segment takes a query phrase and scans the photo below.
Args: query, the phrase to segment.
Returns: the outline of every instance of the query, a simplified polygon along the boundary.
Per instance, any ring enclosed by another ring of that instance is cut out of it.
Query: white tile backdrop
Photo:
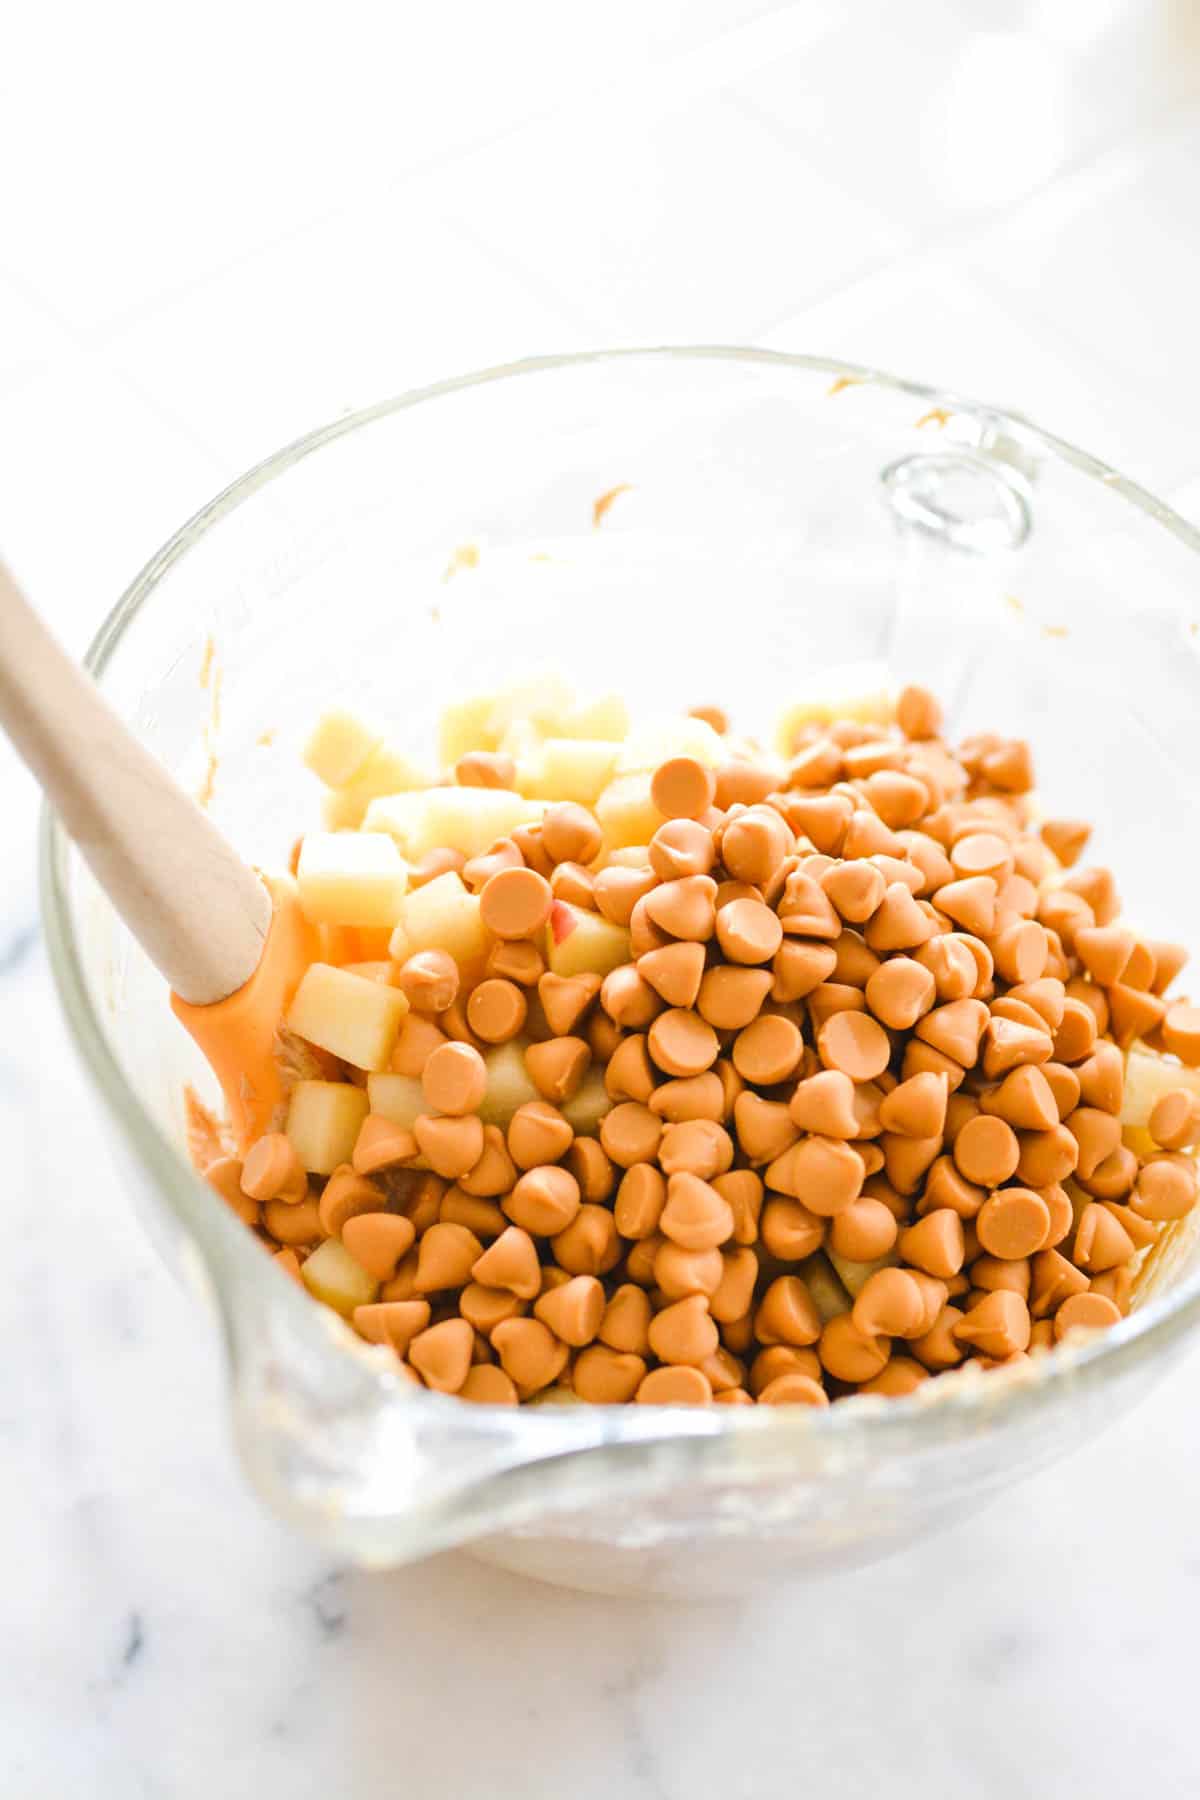
[[[270,5],[220,0],[189,13],[158,0],[16,0],[0,20],[0,550],[74,650],[171,527],[250,462],[307,427],[391,391],[522,354],[614,342],[744,339],[878,363],[1019,407],[1200,513],[1200,0],[613,0]],[[0,1310],[0,1517],[10,1548],[0,1672],[0,1793],[9,1798],[376,1795],[823,1796],[1193,1795],[1200,1786],[1190,1721],[1197,1552],[1196,1358],[1093,1451],[1027,1485],[981,1520],[873,1571],[704,1616],[540,1592],[455,1558],[376,1582],[343,1576],[285,1537],[245,1496],[226,1441],[214,1353],[105,1182],[77,1180],[96,1155],[97,1124],[56,1017],[34,928],[32,786],[3,751],[0,784],[9,837],[0,922],[10,1032],[0,1059],[11,1282]]]

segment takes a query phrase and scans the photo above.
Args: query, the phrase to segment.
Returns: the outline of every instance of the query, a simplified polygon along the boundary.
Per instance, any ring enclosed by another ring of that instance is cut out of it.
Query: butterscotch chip
[[[517,1179],[517,1169],[507,1149],[503,1133],[496,1126],[486,1125],[484,1129],[484,1148],[479,1160],[467,1173],[459,1177],[459,1186],[466,1195],[479,1199],[491,1199],[508,1192]]]
[[[785,1003],[803,998],[824,982],[837,966],[837,951],[830,945],[784,940],[772,961],[773,984],[770,995],[774,1000]]]
[[[751,1170],[736,1170],[714,1178],[713,1185],[731,1207],[734,1220],[734,1241],[740,1245],[751,1245],[757,1240],[764,1195],[764,1187],[761,1177]]]
[[[581,1274],[542,1295],[534,1304],[534,1315],[562,1342],[574,1348],[581,1348],[596,1338],[605,1310],[605,1295],[601,1282],[592,1275]]]
[[[403,1021],[390,1062],[390,1071],[413,1078],[419,1078],[431,1052],[448,1041],[447,1034],[438,1028],[432,1021],[410,1012]]]
[[[633,1101],[626,1101],[612,1107],[600,1122],[600,1143],[612,1161],[624,1169],[636,1163],[653,1161],[657,1155],[663,1129],[662,1122],[643,1104]]]
[[[1064,1300],[1073,1295],[1088,1292],[1088,1276],[1055,1249],[1043,1249],[1033,1257],[1029,1301],[1031,1313],[1035,1320],[1053,1315]]]
[[[357,1175],[368,1176],[400,1166],[415,1159],[419,1152],[415,1137],[411,1132],[378,1115],[367,1115],[359,1131],[352,1155],[352,1165]]]
[[[487,1089],[487,1069],[480,1054],[468,1045],[450,1041],[440,1046],[431,1054],[422,1072],[422,1089],[427,1104],[441,1113],[458,1116],[474,1112],[482,1102]]]
[[[887,883],[881,870],[869,861],[838,862],[822,874],[820,884],[843,920],[853,924],[863,924],[873,916],[884,898]]]
[[[1189,1067],[1200,1067],[1200,1007],[1179,1000],[1168,1007],[1162,1019],[1162,1040],[1167,1051]]]
[[[645,1292],[635,1284],[625,1283],[617,1288],[607,1302],[597,1334],[601,1343],[613,1350],[645,1356],[649,1348],[648,1330],[651,1317],[651,1303]]]
[[[435,1172],[449,1180],[456,1180],[470,1171],[479,1160],[484,1148],[483,1125],[476,1115],[436,1117],[420,1114],[414,1124],[413,1131],[421,1152]]]
[[[798,1372],[779,1375],[759,1392],[758,1398],[759,1404],[776,1405],[803,1405],[820,1407],[829,1406],[829,1399],[819,1382],[808,1376]]]
[[[471,1368],[463,1385],[458,1391],[458,1398],[477,1404],[500,1405],[514,1405],[518,1403],[518,1391],[512,1379],[501,1369],[492,1364],[475,1364]]]
[[[731,1206],[715,1188],[692,1173],[678,1172],[670,1175],[667,1186],[667,1199],[661,1213],[658,1228],[669,1238],[687,1250],[715,1248],[728,1240],[733,1234],[734,1220]]]
[[[1054,1338],[1060,1342],[1071,1330],[1093,1330],[1104,1329],[1120,1322],[1122,1316],[1119,1308],[1112,1300],[1097,1293],[1090,1292],[1070,1296],[1060,1305],[1054,1317]]]
[[[1147,1127],[1153,1140],[1164,1149],[1175,1151],[1194,1148],[1200,1141],[1200,1097],[1187,1089],[1179,1088],[1162,1095],[1152,1108]]]
[[[895,1215],[880,1199],[862,1195],[848,1207],[833,1217],[829,1229],[830,1246],[836,1254],[851,1262],[873,1262],[886,1255],[896,1243],[898,1226]]]
[[[656,1073],[650,1061],[645,1035],[633,1034],[619,1042],[608,1060],[604,1077],[606,1091],[613,1100],[633,1100],[647,1105],[655,1090]]]
[[[487,979],[474,988],[467,1001],[467,1021],[474,1034],[486,1043],[497,1044],[506,1042],[518,1034],[524,1026],[528,1010],[528,1002],[520,987],[506,979]]]
[[[742,965],[758,965],[770,962],[780,948],[783,938],[783,926],[778,916],[760,898],[734,898],[721,906],[716,914],[716,934],[723,953],[731,962]]]
[[[870,1275],[855,1299],[852,1311],[853,1322],[863,1336],[908,1337],[921,1335],[925,1311],[924,1297],[917,1281],[911,1273],[897,1268],[884,1268]]]
[[[453,958],[442,950],[430,949],[416,953],[403,964],[396,979],[396,984],[408,999],[410,1007],[419,1012],[431,1015],[440,1014],[451,1006],[458,994],[460,981],[458,968]]]
[[[652,870],[613,865],[597,873],[594,883],[594,896],[597,909],[606,918],[617,925],[628,926],[631,922],[635,908],[657,883],[658,877]]]
[[[704,1296],[694,1295],[673,1303],[655,1314],[651,1321],[648,1334],[651,1349],[662,1363],[698,1365],[717,1349],[719,1341],[718,1330],[708,1311],[708,1302]]]
[[[720,1078],[715,1071],[707,1071],[699,1076],[664,1082],[655,1089],[647,1103],[658,1116],[671,1123],[700,1119],[707,1119],[717,1122],[725,1117],[724,1094]]]
[[[649,1160],[629,1165],[621,1178],[614,1207],[616,1226],[621,1235],[634,1240],[648,1238],[657,1232],[667,1193],[666,1180],[661,1171]]]
[[[1014,1187],[1000,1189],[992,1194],[982,1207],[974,1223],[979,1243],[988,1254],[1003,1259],[1027,1258],[1045,1244],[1050,1231],[1050,1212],[1043,1198],[1030,1188]]]
[[[944,1074],[922,1072],[902,1081],[879,1101],[878,1122],[885,1131],[916,1139],[940,1138],[945,1126],[948,1101],[948,1083]]]
[[[548,807],[541,823],[542,841],[548,856],[553,863],[573,862],[585,865],[591,863],[598,855],[603,845],[603,834],[593,814],[582,806],[571,802],[558,802]]]
[[[721,1254],[717,1249],[687,1250],[670,1241],[663,1241],[656,1250],[653,1269],[654,1278],[659,1294],[667,1300],[675,1300],[698,1294],[710,1300],[720,1286],[723,1270]]]
[[[646,1364],[641,1355],[614,1350],[594,1343],[582,1351],[576,1359],[572,1373],[573,1390],[579,1399],[594,1404],[624,1404],[633,1399],[646,1372]]]
[[[533,868],[502,869],[489,878],[481,890],[480,899],[481,916],[486,927],[501,939],[520,939],[532,937],[548,920],[553,902],[553,895],[548,881]]]
[[[655,770],[651,780],[651,798],[654,805],[665,818],[699,819],[713,803],[716,791],[716,782],[711,770],[693,757],[680,756],[663,763]]]
[[[569,1170],[554,1166],[531,1168],[519,1178],[512,1191],[502,1202],[504,1212],[511,1220],[533,1236],[553,1236],[566,1228],[576,1216],[581,1203],[579,1185]]]
[[[639,903],[650,922],[670,939],[705,942],[714,934],[716,914],[716,884],[709,875],[695,875],[657,884]]]
[[[758,1306],[754,1320],[755,1335],[762,1345],[785,1344],[803,1347],[815,1344],[821,1336],[822,1321],[804,1282],[798,1275],[779,1276],[769,1284]]]
[[[418,1261],[415,1288],[417,1293],[424,1294],[461,1288],[472,1278],[474,1265],[483,1255],[483,1246],[473,1233],[460,1224],[439,1222],[426,1229],[418,1244]]]
[[[734,1067],[744,1080],[760,1085],[770,1086],[787,1080],[798,1067],[804,1048],[800,1030],[792,1021],[777,1014],[763,1014],[738,1034],[731,1051]]]
[[[855,1082],[870,1081],[888,1066],[891,1048],[886,1034],[880,1025],[866,1014],[853,1011],[841,1011],[828,1018],[818,1031],[817,1046],[822,1062],[829,1068],[838,1069]]]
[[[792,1122],[802,1130],[834,1138],[850,1139],[858,1136],[860,1123],[855,1106],[855,1086],[849,1075],[834,1069],[826,1069],[799,1082],[788,1104],[788,1114]],[[787,1146],[785,1141],[772,1154],[779,1154]]]
[[[1197,1186],[1195,1171],[1169,1159],[1163,1158],[1148,1162],[1139,1173],[1130,1202],[1131,1210],[1142,1218],[1156,1221],[1173,1220],[1186,1216],[1196,1204]]]
[[[634,964],[626,964],[613,970],[605,977],[600,990],[600,1003],[610,1018],[624,1030],[635,1031],[643,1030],[663,1011],[663,1003],[660,997]]]
[[[524,1317],[504,1320],[492,1330],[491,1342],[500,1358],[501,1366],[514,1382],[521,1397],[540,1391],[555,1382],[568,1361],[568,1349],[540,1319]]]
[[[356,1173],[351,1166],[343,1164],[333,1171],[325,1185],[317,1208],[320,1230],[326,1236],[341,1236],[347,1221],[357,1215],[382,1211],[386,1202],[380,1188],[370,1180]],[[304,1242],[306,1238],[282,1239],[280,1240]],[[273,1209],[285,1203],[272,1202]],[[279,1237],[278,1230],[271,1233]]]
[[[515,940],[511,941],[498,940],[490,947],[485,963],[486,977],[508,980],[523,988],[535,987],[545,971],[545,959],[536,945],[528,941]]]
[[[527,1311],[528,1303],[506,1289],[487,1287],[472,1281],[457,1296],[460,1315],[469,1321],[476,1330],[486,1336],[504,1319],[521,1316]]]
[[[1075,864],[1082,853],[1091,835],[1091,826],[1083,822],[1064,819],[1051,819],[1043,822],[1040,828],[1041,838],[1062,865],[1069,868]]]
[[[898,1247],[903,1259],[917,1268],[939,1279],[948,1280],[959,1273],[963,1266],[966,1250],[962,1219],[954,1208],[942,1207],[933,1210],[900,1233]]]
[[[718,1030],[740,1030],[752,1022],[758,1015],[772,987],[773,975],[765,970],[717,965],[703,973],[694,1007],[701,1018]]]
[[[942,1307],[929,1330],[920,1337],[909,1342],[909,1348],[915,1358],[929,1370],[938,1371],[955,1367],[964,1360],[965,1351],[957,1336],[957,1330],[964,1317],[962,1310],[948,1304]]]
[[[408,1360],[422,1377],[426,1386],[443,1393],[456,1393],[463,1387],[469,1373],[474,1342],[474,1329],[464,1318],[452,1318],[431,1326],[413,1337],[408,1346]]]
[[[879,1374],[887,1363],[890,1353],[890,1343],[881,1336],[863,1334],[848,1311],[829,1319],[823,1327],[818,1352],[822,1367],[836,1379],[854,1383],[870,1380]]]
[[[555,1163],[566,1154],[574,1138],[572,1127],[556,1108],[545,1102],[526,1102],[516,1110],[510,1122],[507,1137],[507,1147],[512,1160],[519,1169],[530,1170],[542,1164]]]
[[[998,1187],[1016,1172],[1020,1156],[1020,1145],[1014,1131],[1001,1119],[982,1114],[968,1121],[959,1133],[953,1147],[953,1162],[966,1180],[986,1188]]]
[[[561,1104],[575,1095],[591,1061],[591,1051],[586,1041],[578,1037],[556,1037],[529,1046],[525,1053],[525,1062],[528,1073],[543,1096],[552,1103]]]
[[[753,1250],[747,1247],[727,1247],[720,1252],[721,1272],[718,1282],[709,1295],[709,1308],[711,1316],[724,1326],[743,1319],[749,1314],[759,1270],[758,1260]]]
[[[792,847],[791,833],[781,816],[771,807],[756,805],[730,818],[720,835],[720,857],[731,877],[765,890],[776,875]]]
[[[767,1169],[767,1184],[803,1202],[808,1211],[822,1217],[832,1217],[858,1198],[865,1175],[862,1158],[846,1144],[837,1140],[812,1135],[796,1145]]]
[[[422,1300],[378,1302],[357,1307],[352,1316],[353,1328],[365,1341],[390,1347],[403,1357],[414,1337],[428,1326],[431,1314],[429,1303]]]
[[[860,1385],[861,1394],[874,1394],[891,1397],[902,1397],[911,1393],[929,1378],[929,1372],[916,1361],[907,1357],[893,1357],[879,1375]]]
[[[482,1241],[494,1240],[504,1231],[507,1222],[498,1204],[494,1200],[470,1195],[456,1183],[449,1188],[441,1204],[439,1222],[463,1225]]]
[[[472,1280],[485,1287],[506,1289],[521,1299],[534,1299],[540,1291],[541,1273],[536,1246],[528,1232],[516,1226],[508,1226],[471,1266],[469,1272]]]
[[[260,1136],[247,1152],[241,1168],[240,1183],[242,1194],[258,1203],[276,1201],[295,1204],[306,1199],[308,1192],[307,1173],[289,1138],[281,1131]]]
[[[1009,1290],[987,1292],[965,1315],[953,1330],[958,1343],[970,1345],[986,1356],[997,1359],[1005,1358],[1027,1348],[1030,1337],[1030,1320],[1028,1307],[1021,1296]]]
[[[416,1236],[410,1220],[397,1215],[379,1212],[351,1216],[342,1227],[342,1242],[354,1260],[379,1282],[386,1282],[394,1276],[398,1263],[411,1247]]]
[[[669,1007],[691,1008],[697,999],[705,969],[705,949],[701,943],[679,941],[645,953],[637,960],[637,973]]]
[[[658,879],[665,882],[692,875],[707,875],[717,860],[711,832],[706,826],[690,820],[674,819],[659,827],[650,842],[649,853],[651,867]]]
[[[697,1367],[660,1367],[646,1375],[638,1387],[635,1397],[637,1403],[655,1405],[710,1405],[713,1398],[712,1387],[707,1377]]]
[[[260,1214],[259,1203],[245,1196],[241,1188],[242,1163],[239,1159],[230,1157],[218,1157],[207,1165],[204,1171],[204,1179],[221,1197],[245,1224],[253,1226],[259,1222]],[[415,1140],[412,1147],[415,1154]]]
[[[560,1268],[572,1275],[584,1274],[597,1275],[607,1274],[619,1262],[622,1250],[612,1213],[604,1207],[584,1202],[570,1224],[552,1238],[551,1246]]]
[[[658,1158],[662,1170],[669,1176],[679,1172],[686,1172],[706,1181],[731,1169],[735,1154],[733,1142],[726,1130],[714,1121],[705,1119],[683,1121],[665,1125]]]
[[[702,1073],[716,1061],[720,1047],[715,1031],[698,1013],[674,1008],[660,1015],[650,1026],[648,1037],[649,1052],[658,1068],[668,1075],[676,1077],[689,1077]]]

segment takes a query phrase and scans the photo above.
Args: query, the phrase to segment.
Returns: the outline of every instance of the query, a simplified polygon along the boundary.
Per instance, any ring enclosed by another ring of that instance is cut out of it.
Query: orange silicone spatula
[[[314,934],[300,912],[294,883],[287,876],[265,880],[242,861],[204,813],[117,717],[88,676],[66,655],[0,564],[0,721],[121,916],[170,985],[172,1008],[204,1053],[222,1086],[234,1130],[242,1144],[269,1127],[283,1094],[274,1052],[276,1032],[300,977],[315,952]]]

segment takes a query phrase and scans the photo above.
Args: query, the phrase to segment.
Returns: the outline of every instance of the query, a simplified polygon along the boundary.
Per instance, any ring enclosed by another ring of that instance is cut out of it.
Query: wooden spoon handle
[[[174,990],[185,1001],[202,1006],[225,998],[243,985],[258,966],[273,910],[270,897],[256,874],[235,853],[202,810],[122,723],[87,675],[65,654],[0,564],[0,721],[123,919]]]

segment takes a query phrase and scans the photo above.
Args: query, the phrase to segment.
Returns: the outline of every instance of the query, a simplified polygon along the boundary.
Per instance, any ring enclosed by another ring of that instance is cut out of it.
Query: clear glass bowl
[[[383,712],[421,750],[446,697],[549,666],[587,690],[618,686],[642,709],[720,700],[747,724],[770,717],[821,667],[872,658],[941,692],[954,730],[994,726],[1031,737],[1048,808],[1098,820],[1096,853],[1116,867],[1130,916],[1151,934],[1196,937],[1200,534],[1109,470],[1016,417],[873,372],[761,351],[673,350],[548,359],[445,384],[336,422],[254,469],[184,527],[141,574],[97,635],[88,663],[112,702],[166,764],[197,785],[216,755],[211,810],[247,856],[270,867],[316,814],[315,785],[299,766],[298,743],[319,706],[339,691]],[[248,1474],[269,1504],[350,1557],[380,1565],[459,1544],[546,1579],[611,1591],[734,1592],[799,1571],[878,1555],[1076,1445],[1143,1393],[1200,1315],[1200,1286],[1189,1255],[1119,1329],[1017,1378],[966,1371],[902,1401],[854,1400],[827,1409],[472,1408],[404,1387],[282,1275],[190,1169],[182,1147],[184,1083],[208,1084],[154,974],[52,820],[44,835],[44,910],[56,977],[79,1046],[109,1108],[128,1185],[163,1252],[211,1304],[228,1346],[232,1419]],[[624,487],[597,524],[593,502]]]

